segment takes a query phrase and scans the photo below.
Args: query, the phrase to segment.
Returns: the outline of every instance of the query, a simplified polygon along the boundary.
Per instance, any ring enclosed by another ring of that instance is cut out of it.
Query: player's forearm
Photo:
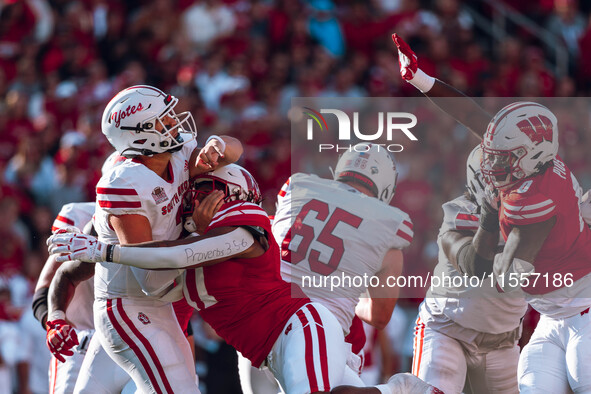
[[[244,252],[254,244],[254,238],[245,228],[237,228],[227,233],[208,238],[200,237],[193,237],[187,240],[183,244],[172,246],[175,242],[150,242],[139,245],[113,245],[112,261],[118,263],[145,269],[156,269],[197,267],[209,263],[226,260]],[[193,242],[187,243],[190,239]]]
[[[228,136],[224,135],[220,137],[225,141],[226,147],[224,153],[224,157],[220,159],[220,164],[228,164],[235,163],[239,159],[243,152],[243,147],[241,143],[238,139]]]
[[[67,308],[74,294],[76,286],[82,281],[91,278],[94,274],[94,264],[82,263],[78,261],[71,261],[63,264],[57,271],[53,279],[49,288],[48,301],[48,314],[50,315],[56,311],[65,311]]]
[[[385,328],[389,322],[397,300],[396,298],[390,299],[383,299],[361,298],[355,309],[356,315],[364,322],[371,325],[380,330]]]

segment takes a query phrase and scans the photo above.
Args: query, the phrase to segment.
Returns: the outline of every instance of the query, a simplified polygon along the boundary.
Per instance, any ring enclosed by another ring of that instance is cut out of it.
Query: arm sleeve
[[[146,269],[169,268],[185,268],[200,265],[209,261],[220,259],[228,259],[247,250],[255,242],[252,234],[244,228],[238,228],[226,234],[208,238],[194,237],[195,241],[190,243],[171,247],[151,247],[115,246],[113,261],[122,264]]]

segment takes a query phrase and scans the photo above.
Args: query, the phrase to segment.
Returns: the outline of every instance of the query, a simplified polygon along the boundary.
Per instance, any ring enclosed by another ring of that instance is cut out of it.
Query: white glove
[[[95,237],[90,235],[77,233],[59,233],[49,237],[47,241],[48,249],[50,254],[64,254],[56,257],[56,262],[62,262],[76,260],[80,260],[86,262],[102,262],[107,261],[107,253],[108,247],[113,246],[100,241]]]
[[[406,393],[429,394],[443,394],[443,392],[437,388],[425,382],[419,378],[409,373],[398,373],[389,378],[388,382],[386,384],[375,386],[382,394],[401,394]]]
[[[583,219],[587,225],[591,226],[591,190],[588,190],[582,197],[580,204],[580,211]]]

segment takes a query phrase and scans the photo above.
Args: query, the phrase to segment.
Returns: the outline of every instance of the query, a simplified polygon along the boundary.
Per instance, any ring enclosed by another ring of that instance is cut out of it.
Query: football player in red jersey
[[[329,392],[343,380],[347,374],[355,374],[346,364],[348,353],[340,323],[323,305],[312,302],[302,294],[292,298],[294,287],[281,279],[280,272],[279,248],[272,235],[270,221],[260,206],[261,196],[256,182],[246,170],[236,165],[229,165],[195,179],[189,200],[198,202],[197,206],[208,206],[215,215],[204,230],[197,225],[192,225],[191,231],[199,230],[204,235],[176,241],[160,241],[131,246],[122,246],[102,243],[92,236],[80,234],[58,234],[49,240],[51,253],[69,253],[57,259],[78,259],[89,262],[108,261],[150,269],[173,268],[188,268],[183,275],[183,295],[199,312],[203,319],[211,325],[221,337],[238,350],[256,366],[267,365],[287,393],[306,393]],[[393,378],[389,384],[375,388],[340,388],[341,392],[392,393],[391,385],[401,390],[407,387],[421,387],[422,392],[432,392],[431,387],[415,377],[403,375]],[[195,223],[200,219],[197,214],[192,216]]]
[[[535,393],[588,392],[591,388],[591,376],[587,369],[591,359],[591,318],[588,310],[591,305],[591,230],[585,225],[580,211],[581,189],[576,179],[558,155],[558,120],[548,108],[534,102],[517,102],[504,107],[492,118],[474,102],[452,87],[427,75],[418,68],[416,55],[400,37],[392,35],[398,49],[402,77],[421,91],[443,109],[460,121],[477,136],[483,136],[483,147],[482,171],[498,197],[498,203],[492,198],[484,204],[479,228],[473,240],[474,256],[479,256],[488,261],[486,269],[494,272],[499,291],[523,290],[528,303],[543,315],[530,341],[521,353],[518,371],[519,391],[523,393]],[[495,255],[491,252],[498,241],[499,230],[506,242],[503,253]],[[440,100],[436,97],[459,97],[462,102],[451,100]]]

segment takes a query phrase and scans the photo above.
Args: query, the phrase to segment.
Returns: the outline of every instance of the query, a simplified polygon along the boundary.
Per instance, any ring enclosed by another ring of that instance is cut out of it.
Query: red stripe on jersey
[[[405,220],[403,222],[404,225],[408,226],[412,231],[413,227],[413,226],[412,222]]]
[[[286,195],[286,191],[282,189],[283,190],[280,190],[278,194],[280,197],[284,197]]]
[[[191,269],[186,272],[185,276],[185,280],[186,286],[188,290],[190,300],[194,302],[197,306],[197,310],[202,310],[206,308],[203,302],[199,297],[195,277],[195,270]]]
[[[57,221],[60,221],[70,225],[74,225],[74,221],[66,217],[59,215],[56,218]]]
[[[158,357],[155,352],[150,343],[139,331],[133,324],[131,320],[127,315],[123,309],[122,302],[123,301],[119,298],[116,299],[117,305],[117,309],[123,320],[128,326],[134,334],[140,341],[148,352],[148,353],[156,367],[156,368],[165,387],[166,392],[173,394],[174,392],[167,379],[166,375]],[[153,385],[154,387],[158,387],[158,383],[154,380]]]
[[[319,391],[317,380],[315,375],[314,364],[313,345],[311,331],[309,323],[305,315],[301,309],[296,312],[296,313],[303,327],[305,339],[305,357],[306,369],[308,377],[310,388],[310,392],[314,393]]]
[[[478,230],[478,225],[471,226],[467,226],[457,225],[455,226],[456,230]]]
[[[330,391],[331,389],[329,380],[328,365],[328,361],[327,348],[325,334],[322,321],[319,314],[315,308],[312,304],[308,304],[307,307],[313,318],[316,323],[317,333],[319,341],[319,351],[321,367],[324,385],[324,391]]]
[[[122,188],[111,188],[97,187],[96,189],[96,193],[99,194],[103,194],[122,195],[138,195],[136,190],[134,189]]]
[[[115,316],[112,303],[112,299],[107,299],[107,313],[110,321],[117,332],[122,339],[132,350],[136,355],[149,376],[151,382],[156,383],[156,379],[150,366],[147,360],[144,355],[135,343],[127,334],[124,330]],[[157,383],[153,385],[157,393],[162,393]]]
[[[51,231],[54,232],[60,229],[60,227],[52,226]]]
[[[140,208],[141,206],[141,202],[139,201],[128,202],[126,201],[112,201],[98,200],[98,203],[101,208]]]
[[[479,218],[477,216],[468,214],[459,213],[456,218],[459,220],[473,221],[478,222],[479,220]]]
[[[412,242],[413,237],[410,235],[406,233],[400,229],[399,229],[396,234],[398,236],[408,241],[409,243]]]

